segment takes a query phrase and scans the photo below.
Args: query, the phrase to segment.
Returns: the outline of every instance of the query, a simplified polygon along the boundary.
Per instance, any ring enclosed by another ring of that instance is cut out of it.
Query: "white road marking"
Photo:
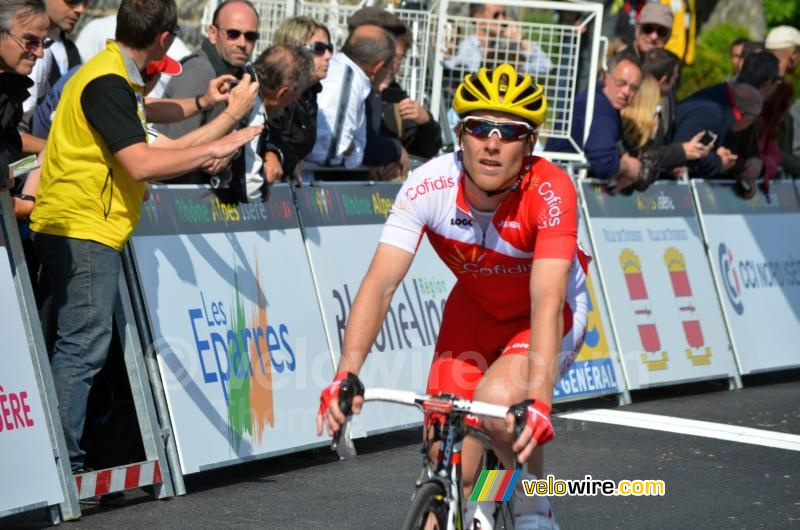
[[[567,419],[602,423],[669,432],[750,444],[796,451],[800,451],[800,435],[789,434],[753,428],[667,416],[610,409],[600,409],[559,414],[558,417]]]

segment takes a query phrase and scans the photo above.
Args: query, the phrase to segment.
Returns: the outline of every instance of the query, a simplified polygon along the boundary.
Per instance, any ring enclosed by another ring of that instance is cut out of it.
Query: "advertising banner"
[[[769,197],[760,192],[753,199],[745,201],[736,196],[730,184],[714,182],[693,181],[697,203],[700,211],[715,279],[729,327],[742,374],[800,366],[800,253],[800,207],[792,182],[771,182]]]
[[[210,190],[185,186],[156,186],[142,210],[142,220],[131,241],[184,474],[327,443],[315,435],[315,422],[319,393],[332,377],[330,356],[293,201],[288,186],[274,186],[270,202],[248,204],[226,203]]]
[[[597,396],[622,392],[624,388],[621,370],[618,363],[616,346],[611,331],[605,300],[599,286],[599,272],[595,259],[590,263],[587,281],[590,303],[584,343],[571,369],[562,378],[554,389],[554,401],[566,401],[589,398]],[[583,249],[590,250],[591,246],[586,227],[585,218],[579,218],[578,239]]]
[[[628,195],[610,196],[598,183],[582,182],[581,189],[587,209],[589,227],[595,243],[596,259],[606,287],[610,315],[618,337],[622,361],[630,390],[666,384],[733,376],[736,370],[707,259],[689,185],[671,182],[658,182],[646,191]]]
[[[20,306],[18,302],[10,262],[9,249],[0,228],[0,291],[4,295],[0,310],[0,335],[3,341],[3,349],[0,355],[0,516],[35,507],[59,504],[64,501],[42,401]]]
[[[400,183],[342,183],[317,185],[297,190],[297,201],[307,246],[319,292],[328,334],[338,364],[345,326],[355,297],[378,243],[383,224],[400,187]],[[424,237],[410,270],[396,292],[381,330],[360,375],[366,387],[383,387],[424,392],[445,301],[455,281],[453,275],[440,261]],[[422,422],[422,414],[414,408],[391,404],[371,403],[353,421],[352,436],[356,437]]]

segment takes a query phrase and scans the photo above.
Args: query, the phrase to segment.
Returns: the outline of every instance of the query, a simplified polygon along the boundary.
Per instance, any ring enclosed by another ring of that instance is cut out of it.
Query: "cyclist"
[[[453,106],[460,119],[457,128],[459,151],[433,159],[413,172],[400,190],[385,225],[373,260],[357,294],[345,332],[342,354],[334,382],[322,392],[316,431],[338,432],[346,418],[338,407],[338,389],[345,378],[362,388],[357,376],[385,318],[393,293],[408,270],[423,233],[427,235],[436,252],[458,278],[446,304],[427,386],[428,393],[452,393],[466,398],[510,406],[521,402],[528,410],[527,426],[515,442],[511,414],[505,423],[486,419],[481,426],[506,469],[513,469],[515,456],[523,464],[521,478],[542,477],[543,457],[541,446],[554,436],[550,415],[554,382],[569,368],[583,340],[588,302],[584,280],[588,258],[577,245],[577,204],[575,188],[567,175],[551,163],[532,154],[538,128],[544,120],[547,106],[542,87],[535,84],[529,75],[520,75],[507,63],[492,71],[483,68],[476,74],[468,74],[456,90]],[[547,498],[525,496],[520,481],[515,494],[514,511],[516,528],[555,528]],[[466,437],[462,457],[465,498],[469,496],[479,473],[484,448],[480,435]],[[465,521],[477,528],[491,528],[489,507],[469,502]],[[352,411],[359,412],[364,399],[355,398]]]

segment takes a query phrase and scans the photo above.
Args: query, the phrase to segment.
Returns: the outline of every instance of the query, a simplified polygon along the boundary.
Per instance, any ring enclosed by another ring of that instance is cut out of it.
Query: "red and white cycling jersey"
[[[497,320],[506,321],[530,314],[531,306],[529,284],[533,261],[544,258],[558,258],[572,261],[566,304],[572,305],[572,298],[585,283],[586,268],[590,258],[577,244],[577,200],[574,185],[565,173],[547,160],[536,157],[517,190],[510,193],[499,205],[485,231],[475,219],[464,195],[464,168],[453,153],[433,159],[411,173],[396,198],[379,241],[415,253],[423,234],[427,235],[436,252],[457,277],[457,282],[483,310]]]

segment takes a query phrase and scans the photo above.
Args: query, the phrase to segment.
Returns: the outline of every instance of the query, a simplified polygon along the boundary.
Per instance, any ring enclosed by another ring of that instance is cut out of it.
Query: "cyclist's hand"
[[[327,424],[327,431],[330,436],[334,436],[339,431],[346,420],[346,416],[352,413],[360,413],[363,403],[364,386],[356,375],[349,372],[339,372],[333,382],[322,391],[320,397],[320,405],[317,417],[317,436],[321,435],[323,431],[323,426]],[[340,404],[344,406],[344,412]]]
[[[527,461],[535,447],[543,445],[554,437],[554,430],[550,419],[551,409],[545,402],[533,400],[527,400],[513,406],[512,408],[523,408],[528,413],[524,428],[515,440],[512,449],[517,455],[517,459],[521,463]],[[506,419],[507,432],[514,433],[515,417],[510,411]]]

